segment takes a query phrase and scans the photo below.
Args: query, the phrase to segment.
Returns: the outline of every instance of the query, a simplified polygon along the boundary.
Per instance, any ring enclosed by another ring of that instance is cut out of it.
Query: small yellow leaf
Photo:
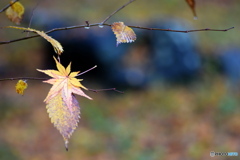
[[[23,5],[19,2],[15,2],[15,4],[12,0],[10,3],[11,5],[6,11],[6,16],[13,22],[19,25],[22,19],[24,12],[25,9],[24,9]]]
[[[45,32],[36,30],[35,29],[20,27],[12,26],[8,26],[3,28],[10,28],[23,30],[28,31],[34,32],[36,33],[45,39],[52,44],[53,47],[55,51],[58,55],[62,55],[60,54],[64,51],[63,48],[59,42],[46,34]]]
[[[16,85],[15,88],[16,88],[16,92],[19,94],[23,95],[24,94],[24,90],[26,89],[28,85],[27,85],[26,81],[20,80],[19,80]]]
[[[131,43],[135,41],[136,39],[136,35],[133,30],[129,27],[123,24],[125,23],[122,22],[116,22],[112,24],[111,27],[113,31],[116,36],[117,40],[117,46],[122,43]]]

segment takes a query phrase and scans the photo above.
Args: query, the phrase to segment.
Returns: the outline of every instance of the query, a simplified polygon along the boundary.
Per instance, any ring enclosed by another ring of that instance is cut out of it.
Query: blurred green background
[[[238,77],[233,80],[229,76],[220,71],[218,58],[223,51],[235,48],[239,51],[240,39],[239,35],[240,20],[238,16],[240,12],[240,3],[236,0],[196,0],[196,9],[198,16],[198,20],[193,20],[192,12],[184,0],[137,0],[111,18],[108,22],[123,21],[130,25],[149,26],[150,21],[160,22],[169,20],[176,19],[183,22],[181,26],[183,30],[208,28],[221,29],[235,27],[235,29],[225,32],[199,32],[189,33],[196,43],[197,52],[201,55],[202,64],[199,75],[190,83],[184,84],[174,83],[158,80],[151,81],[146,88],[135,89],[127,86],[118,89],[124,91],[124,95],[112,91],[95,93],[85,92],[95,100],[91,101],[78,96],[81,108],[81,119],[78,127],[71,137],[68,152],[65,151],[64,143],[60,134],[51,123],[43,101],[51,86],[37,81],[28,81],[28,88],[23,96],[17,95],[14,89],[16,81],[6,81],[0,82],[0,159],[13,160],[40,160],[44,159],[55,160],[74,160],[78,159],[87,160],[194,160],[201,160],[210,159],[210,151],[221,152],[234,151],[240,153],[240,99]],[[25,7],[26,12],[23,22],[20,26],[27,27],[33,10],[37,3],[40,2],[33,14],[32,27],[39,30],[45,30],[50,22],[59,19],[67,21],[67,25],[85,24],[86,19],[91,23],[101,22],[108,15],[126,2],[128,0],[76,0],[66,1],[62,0],[40,1],[34,1],[20,0]],[[36,72],[36,68],[47,68],[46,64],[45,43],[41,38],[36,38],[0,46],[0,78],[26,76],[35,76],[39,77],[43,75]],[[27,36],[24,32],[11,29],[0,29],[0,42]],[[91,76],[88,81],[88,72],[84,77],[83,85],[90,88],[110,88],[115,86],[98,82],[98,78]],[[96,34],[101,34],[101,29],[97,27],[89,30],[64,31],[56,32],[56,36],[59,32],[69,34],[66,39],[76,36],[76,32]],[[14,25],[1,12],[0,17],[1,21],[0,27]],[[132,44],[122,44],[110,51],[114,52],[123,46],[136,47]],[[91,72],[97,73],[101,69],[111,69],[97,64],[98,68]],[[113,34],[109,46],[115,46],[115,38]],[[238,157],[216,157],[211,159],[233,159]],[[9,1],[0,1],[0,8],[4,7]],[[178,29],[170,23],[167,28]],[[78,64],[81,71],[85,68]],[[52,50],[50,57],[55,54]],[[104,30],[111,30],[107,26]],[[76,54],[82,51],[77,49]],[[140,37],[136,42],[141,41]],[[67,50],[62,54],[67,54]]]

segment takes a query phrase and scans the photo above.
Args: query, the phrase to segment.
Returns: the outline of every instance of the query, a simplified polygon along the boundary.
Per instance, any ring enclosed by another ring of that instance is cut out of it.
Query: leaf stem
[[[88,72],[92,70],[98,66],[96,64],[95,66],[85,71],[78,74],[77,76],[79,76]]]

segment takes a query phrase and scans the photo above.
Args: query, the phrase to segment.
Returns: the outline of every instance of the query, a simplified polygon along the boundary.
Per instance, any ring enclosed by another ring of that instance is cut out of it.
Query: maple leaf
[[[70,67],[71,69],[71,63],[65,68],[54,58],[58,70],[43,70],[37,69],[37,70],[46,74],[52,77],[54,77],[50,79],[42,82],[48,83],[53,85],[44,101],[47,105],[47,110],[51,119],[51,121],[58,130],[59,130],[63,137],[65,141],[66,150],[67,148],[68,140],[73,132],[76,128],[78,121],[80,112],[80,108],[76,99],[74,95],[75,94],[85,97],[89,99],[92,99],[83,92],[80,88],[87,90],[87,89],[79,82],[83,80],[81,79],[74,78],[78,75],[79,72],[71,72]]]
[[[135,41],[136,39],[136,35],[133,30],[129,27],[123,24],[125,23],[122,22],[116,22],[112,24],[111,27],[113,31],[116,36],[117,40],[117,46],[122,43],[131,43]]]
[[[9,19],[10,20],[15,23],[19,25],[22,19],[24,12],[25,9],[24,9],[23,5],[19,2],[15,2],[11,1],[10,3],[11,5],[6,11],[6,15]]]

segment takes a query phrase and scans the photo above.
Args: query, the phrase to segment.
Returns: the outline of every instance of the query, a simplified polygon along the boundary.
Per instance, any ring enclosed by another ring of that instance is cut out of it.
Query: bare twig
[[[27,80],[46,80],[50,78],[44,78],[30,77],[16,77],[14,78],[6,78],[0,79],[0,81],[4,81],[13,80],[22,80],[20,79]]]
[[[136,26],[129,26],[127,27],[142,29],[149,30],[164,31],[176,32],[187,33],[192,32],[207,31],[227,31],[233,29],[234,27],[229,28],[225,29],[213,29],[207,28],[203,29],[189,30],[184,30],[186,31],[182,30],[178,30],[166,29],[155,28],[151,28]]]
[[[44,78],[30,77],[16,77],[12,78],[6,78],[0,79],[0,81],[7,81],[12,80],[10,81],[17,80],[47,80],[50,78]],[[114,91],[120,93],[124,94],[123,93],[125,92],[120,91],[115,88],[103,89],[98,89],[98,90],[87,88],[88,90],[96,93],[104,91]],[[82,74],[85,73],[90,70],[90,69],[84,72],[82,72]],[[91,69],[93,69],[92,67]]]
[[[189,30],[178,30],[166,29],[156,28],[152,28],[137,26],[130,26],[128,27],[139,29],[151,30],[162,31],[176,32],[185,33],[193,32],[206,31],[222,31],[224,32],[233,29],[234,27],[229,28],[225,29],[213,29],[207,28],[203,29]],[[79,28],[90,27],[97,26],[101,25],[101,23],[95,23],[91,24],[80,25],[65,27],[59,28],[55,28],[45,32],[46,34],[54,32],[63,30],[67,30]],[[34,36],[25,37],[8,41],[4,41],[0,42],[0,45],[7,44],[15,42],[20,41],[37,37],[39,37],[39,35],[32,35]],[[111,26],[111,24],[102,24],[103,25],[107,26]],[[3,26],[2,28],[4,28]]]
[[[114,91],[122,94],[125,92],[120,91],[115,88],[103,89],[96,90],[88,88],[87,87],[88,90],[96,93],[104,91]]]
[[[78,74],[77,76],[79,76],[83,74],[92,70],[98,66],[96,64],[95,66],[85,71]]]
[[[115,14],[119,11],[123,9],[125,7],[131,3],[135,1],[136,0],[131,0],[116,10],[103,20],[100,24],[101,25],[102,25]]]
[[[43,1],[39,0],[38,1],[35,7],[33,8],[30,20],[28,28],[30,28],[32,23],[32,18],[33,20],[34,13],[36,9],[40,3],[41,2]],[[27,36],[29,36],[29,32],[28,31]]]
[[[20,0],[15,0],[13,3],[9,4],[2,9],[1,8],[0,13],[3,12],[12,5],[18,1]]]

